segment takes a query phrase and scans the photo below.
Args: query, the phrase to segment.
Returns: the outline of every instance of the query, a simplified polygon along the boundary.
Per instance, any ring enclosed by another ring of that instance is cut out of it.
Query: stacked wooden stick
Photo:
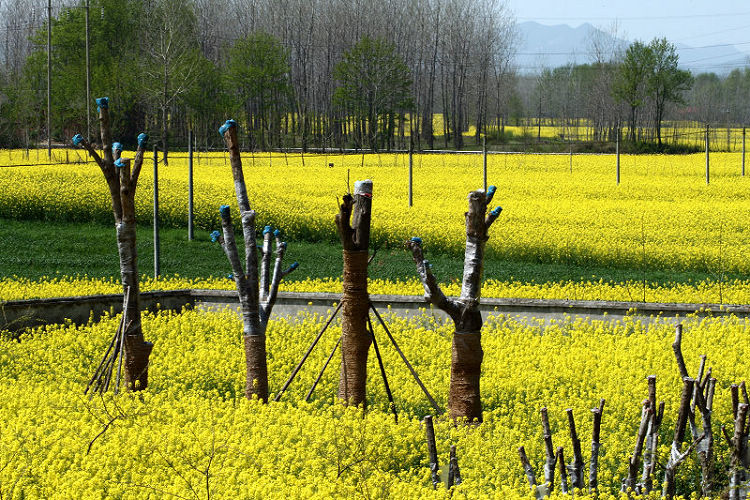
[[[123,313],[120,323],[112,338],[104,355],[88,384],[84,392],[85,395],[91,390],[90,399],[97,392],[101,394],[107,391],[113,383],[115,395],[119,393],[124,355],[124,345],[125,335],[128,325],[125,324],[125,314]],[[125,293],[124,310],[127,310],[128,304],[130,297],[130,288],[128,287]]]
[[[716,386],[711,367],[706,370],[706,355],[701,355],[696,378],[689,376],[681,348],[683,329],[681,324],[676,327],[675,339],[672,346],[683,385],[670,453],[665,463],[659,464],[657,454],[659,433],[664,414],[664,401],[657,403],[656,392],[656,376],[648,376],[648,398],[642,402],[641,420],[638,428],[634,450],[629,459],[628,474],[622,481],[621,491],[629,496],[648,496],[654,488],[657,465],[664,471],[662,498],[673,498],[676,494],[676,476],[678,467],[695,451],[701,470],[700,490],[703,497],[711,497],[719,495],[730,500],[746,500],[750,494],[750,449],[748,445],[749,427],[747,423],[750,404],[745,382],[731,385],[734,433],[730,434],[725,424],[720,427],[729,447],[728,484],[718,485],[715,474],[718,469],[714,452],[714,438],[712,428],[713,403]],[[574,457],[570,465],[565,464],[562,446],[554,451],[546,407],[541,409],[541,415],[546,455],[544,465],[544,482],[540,484],[523,446],[518,449],[522,467],[529,483],[537,498],[542,499],[554,491],[555,467],[560,471],[560,491],[566,495],[573,489],[584,489],[583,468],[584,464],[571,409],[567,409]],[[588,486],[589,493],[596,493],[598,485],[597,476],[600,428],[604,399],[595,410]],[[687,429],[691,430],[689,444],[684,448],[683,443]],[[696,408],[701,417],[701,427],[696,422]]]
[[[545,446],[544,483],[538,483],[534,469],[527,456],[524,446],[518,448],[519,457],[527,479],[537,498],[541,499],[548,495],[554,490],[555,474],[556,467],[560,474],[560,488],[562,493],[567,494],[573,489],[583,489],[587,486],[584,470],[585,464],[582,453],[580,440],[577,433],[572,409],[566,409],[573,452],[573,458],[570,465],[565,465],[563,446],[554,449],[548,415],[548,411],[546,407],[540,410]],[[598,462],[600,446],[601,424],[605,400],[601,399],[598,407],[592,409],[593,423],[591,450],[589,465],[588,489],[592,494],[598,490]]]

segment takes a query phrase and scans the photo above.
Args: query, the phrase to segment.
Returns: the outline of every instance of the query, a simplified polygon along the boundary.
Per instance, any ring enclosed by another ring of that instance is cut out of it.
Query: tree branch
[[[221,219],[222,221],[223,237],[222,246],[227,257],[230,263],[238,291],[241,295],[244,294],[244,284],[245,278],[238,252],[236,244],[229,206],[223,204],[220,208]]]
[[[133,163],[133,167],[130,179],[133,191],[135,192],[142,165],[144,160],[145,149],[148,141],[148,134],[142,133],[137,136],[138,147]]]
[[[426,301],[431,303],[448,314],[457,324],[460,316],[459,307],[454,300],[447,298],[442,291],[436,279],[431,270],[430,263],[423,256],[422,242],[421,238],[414,237],[405,244],[411,250],[414,261],[425,291],[424,297]]]
[[[261,253],[260,287],[260,295],[261,301],[267,300],[271,281],[270,270],[271,252],[272,230],[271,226],[266,225],[263,230],[263,241]]]

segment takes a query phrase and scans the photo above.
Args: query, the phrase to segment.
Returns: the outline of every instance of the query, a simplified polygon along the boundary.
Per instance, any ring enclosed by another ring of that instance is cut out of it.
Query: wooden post
[[[48,0],[47,5],[47,64],[47,142],[48,158],[51,159],[51,134],[52,136],[51,127],[51,26],[52,22],[51,5],[51,0]]]
[[[193,141],[192,130],[188,130],[188,135],[188,240],[191,241],[194,239],[194,205],[193,176]]]
[[[154,262],[154,278],[159,277],[160,273],[160,250],[159,227],[159,212],[158,161],[158,147],[154,145],[153,154],[154,152],[153,163],[153,224],[154,246],[153,250]]]
[[[89,0],[86,0],[85,5],[85,53],[86,75],[86,112],[87,134],[86,136],[87,140],[91,140],[91,133],[90,126],[91,122],[90,115],[90,103],[91,99],[90,92],[90,64],[89,41],[90,36],[89,31]]]
[[[616,184],[619,185],[620,183],[620,147],[619,149],[620,143],[620,135],[619,122],[616,129]]]
[[[709,159],[709,125],[706,125],[705,136],[705,174],[706,184],[709,184],[710,180]]]
[[[408,201],[409,207],[413,207],[413,149],[411,146],[409,151],[408,178]]]
[[[746,129],[747,128],[743,127],[742,132],[742,161],[741,159],[742,168],[741,173],[742,171],[742,176],[745,176],[745,162],[746,144],[745,140],[746,138]]]
[[[486,136],[483,136],[483,189],[486,193],[487,189],[487,153],[486,140]]]
[[[430,464],[431,478],[434,490],[440,482],[438,458],[434,428],[432,415],[427,415],[424,419],[426,434],[426,438],[428,449],[428,455]]]

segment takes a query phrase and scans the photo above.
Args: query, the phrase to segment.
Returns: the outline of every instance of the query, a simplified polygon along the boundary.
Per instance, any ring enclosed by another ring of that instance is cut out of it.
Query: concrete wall
[[[525,299],[501,299],[483,298],[480,307],[484,314],[502,314],[548,320],[565,318],[620,319],[630,314],[645,318],[656,316],[668,317],[685,316],[696,312],[700,315],[723,315],[750,316],[750,306],[740,305],[654,303]],[[58,323],[69,320],[77,324],[84,324],[92,318],[96,320],[106,312],[116,314],[122,311],[122,294],[104,295],[0,302],[0,330],[18,331],[28,327]],[[236,291],[222,290],[177,290],[171,291],[145,292],[141,293],[141,305],[144,310],[167,310],[180,311],[183,307],[216,310],[228,307],[238,308]],[[274,316],[293,316],[302,311],[326,315],[340,299],[340,294],[324,293],[300,293],[280,292],[274,310]],[[383,295],[371,295],[371,301],[380,313],[389,312],[404,316],[431,314],[441,318],[447,318],[442,311],[434,309],[419,296]]]

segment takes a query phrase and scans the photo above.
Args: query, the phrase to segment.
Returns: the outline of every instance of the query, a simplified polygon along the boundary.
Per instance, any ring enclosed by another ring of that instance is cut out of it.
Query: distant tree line
[[[553,124],[562,129],[555,141],[613,141],[618,132],[624,142],[663,144],[663,123],[669,119],[724,126],[745,124],[749,117],[750,69],[736,70],[725,76],[710,74],[691,75],[679,68],[674,45],[663,39],[633,43],[624,50],[602,36],[589,41],[590,62],[521,74],[512,64],[518,40],[514,19],[501,0],[439,0],[378,2],[321,0],[89,0],[91,96],[108,95],[121,111],[112,123],[113,133],[125,140],[146,129],[164,149],[186,146],[187,131],[191,129],[199,148],[222,147],[214,125],[232,117],[241,122],[243,149],[298,148],[430,149],[476,147],[484,136],[491,142],[509,141],[508,125],[522,126],[524,139],[542,140],[542,125]],[[31,145],[46,141],[46,3],[39,0],[5,0],[0,3],[0,147]],[[54,0],[52,20],[52,138],[64,143],[73,130],[86,130],[85,58],[84,41],[85,0]]]
[[[183,140],[188,127],[209,146],[219,146],[214,125],[231,116],[240,121],[246,133],[242,146],[257,149],[276,147],[364,147],[376,149],[407,147],[410,140],[418,147],[436,147],[436,136],[457,147],[463,146],[463,132],[475,124],[479,138],[487,121],[505,107],[515,22],[499,0],[439,0],[382,2],[315,0],[90,0],[91,95],[108,95],[121,111],[112,128],[117,137],[135,137],[134,131],[148,130],[166,146],[173,135]],[[38,141],[46,137],[46,8],[40,0],[10,0],[0,3],[0,62],[1,142],[7,145]],[[52,20],[52,133],[55,141],[64,141],[72,130],[84,130],[85,100],[84,0],[55,3]],[[433,130],[434,113],[443,115],[441,130]]]

